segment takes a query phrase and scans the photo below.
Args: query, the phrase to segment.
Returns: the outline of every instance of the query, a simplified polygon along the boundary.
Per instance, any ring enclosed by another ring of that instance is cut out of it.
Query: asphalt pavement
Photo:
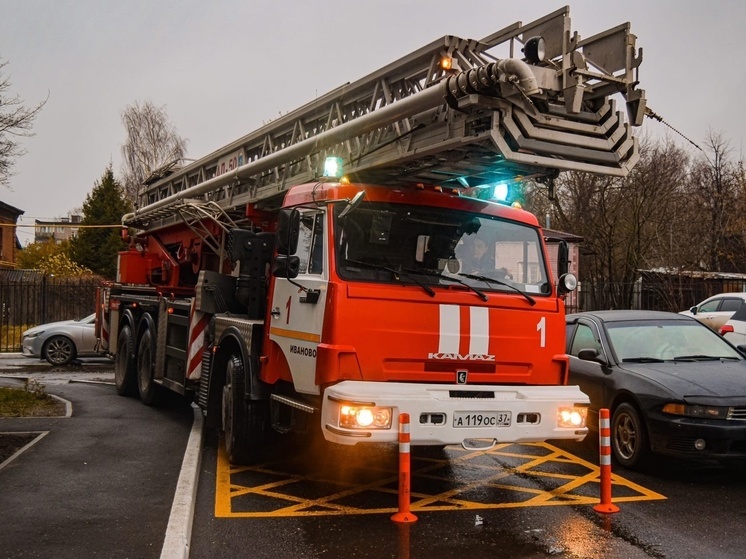
[[[200,423],[195,408],[174,397],[159,408],[146,407],[136,399],[118,396],[114,387],[111,363],[93,360],[62,368],[53,368],[41,361],[8,355],[0,357],[0,385],[20,386],[27,377],[46,385],[47,392],[70,402],[71,415],[58,418],[0,418],[0,433],[29,433],[38,434],[24,451],[0,465],[0,558],[52,557],[61,558],[100,557],[113,558],[188,557],[194,485],[182,465],[189,465],[196,473],[199,463],[190,462],[190,445],[197,442],[195,453],[199,453],[199,440],[195,440],[193,425]]]

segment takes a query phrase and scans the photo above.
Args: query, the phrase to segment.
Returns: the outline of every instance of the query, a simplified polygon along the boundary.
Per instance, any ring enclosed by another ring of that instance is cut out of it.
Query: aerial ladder
[[[571,30],[568,6],[533,22],[523,26],[519,21],[478,41],[448,35],[352,83],[341,86],[186,167],[165,166],[140,191],[137,211],[124,217],[125,226],[148,226],[168,224],[168,218],[182,219],[186,201],[198,200],[201,206],[212,202],[229,215],[248,204],[272,209],[290,186],[317,179],[328,154],[343,158],[349,180],[379,183],[430,183],[466,188],[519,178],[543,181],[569,170],[624,177],[639,159],[639,147],[630,127],[641,125],[646,110],[645,91],[636,88],[642,56],[628,22],[583,40]],[[626,102],[628,121],[617,109],[613,95],[619,93]],[[186,219],[200,219],[187,210]]]

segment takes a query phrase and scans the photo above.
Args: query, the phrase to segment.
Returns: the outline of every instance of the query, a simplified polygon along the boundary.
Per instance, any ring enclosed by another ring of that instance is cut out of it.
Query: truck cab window
[[[296,255],[300,258],[300,266],[299,270],[301,274],[323,274],[323,214],[318,211],[302,213],[300,222],[298,247]]]

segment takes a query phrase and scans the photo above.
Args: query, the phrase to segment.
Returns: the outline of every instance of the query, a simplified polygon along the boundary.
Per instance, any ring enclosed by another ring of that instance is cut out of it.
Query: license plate
[[[496,412],[454,412],[453,424],[454,428],[490,427],[495,427],[510,426],[511,420],[511,412],[505,411],[500,411]]]

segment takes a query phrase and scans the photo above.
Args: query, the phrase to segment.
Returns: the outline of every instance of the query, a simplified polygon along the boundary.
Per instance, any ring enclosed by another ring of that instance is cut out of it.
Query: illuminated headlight
[[[560,427],[569,428],[582,428],[586,426],[587,407],[575,406],[574,407],[562,408],[559,409],[558,418],[558,423]]]
[[[350,405],[344,405],[340,407],[339,424],[341,428],[356,429],[390,429],[392,418],[392,408],[384,407],[358,406]]]
[[[668,403],[662,408],[663,413],[682,416],[709,419],[726,419],[728,414],[729,408],[716,406],[690,405],[675,403]]]

